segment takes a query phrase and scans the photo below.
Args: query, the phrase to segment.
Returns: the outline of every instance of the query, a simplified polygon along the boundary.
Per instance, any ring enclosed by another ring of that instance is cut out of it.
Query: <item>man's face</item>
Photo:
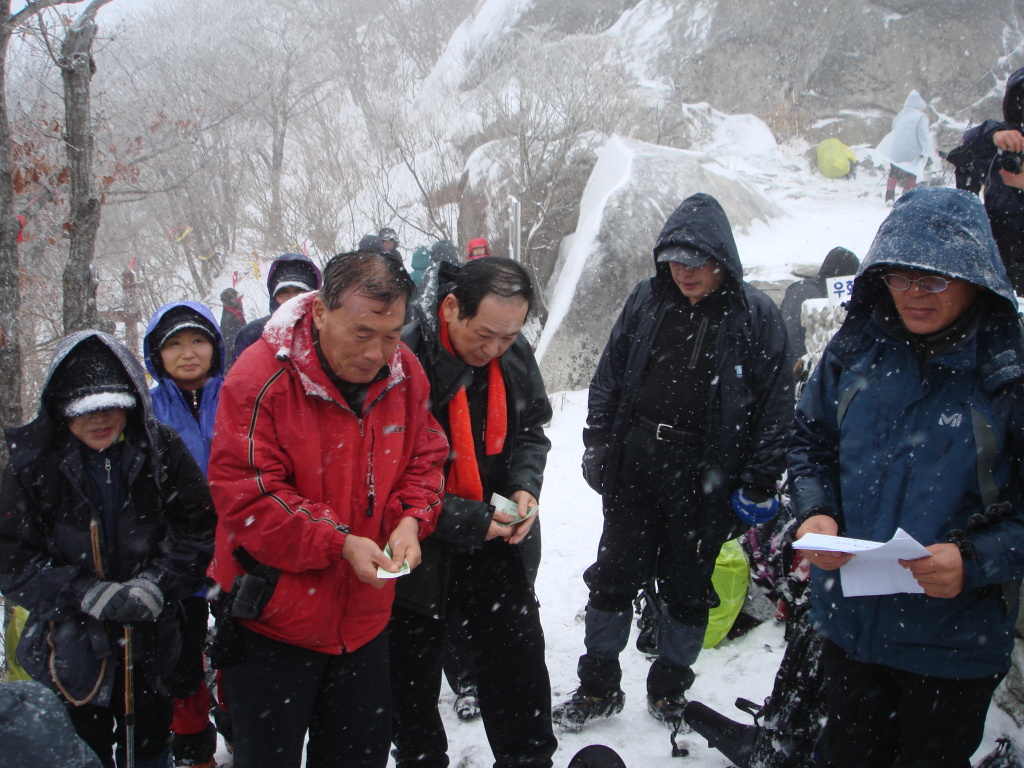
[[[725,277],[725,271],[719,262],[711,257],[703,266],[695,268],[674,262],[669,263],[673,280],[684,296],[688,298],[691,304],[695,304],[718,289],[721,285]]]
[[[383,239],[382,242],[384,250],[389,252],[393,252],[397,242],[393,239]]]
[[[475,259],[483,257],[487,255],[485,247],[481,246],[477,246],[472,248],[470,252],[470,258]]]
[[[932,293],[923,290],[918,283],[912,283],[908,289],[900,291],[887,286],[897,310],[906,328],[912,333],[920,335],[933,334],[946,328],[960,317],[970,306],[981,289],[962,279],[947,278],[949,282],[948,286],[940,292]],[[887,274],[899,275],[912,280],[936,273],[912,269],[891,268],[886,270]]]
[[[529,306],[527,301],[519,296],[507,298],[488,293],[480,302],[477,313],[472,317],[459,319],[459,304],[453,295],[448,294],[441,305],[444,319],[447,324],[450,341],[457,357],[470,366],[477,367],[485,365],[502,354],[512,345],[525,321]]]
[[[68,423],[68,427],[72,435],[94,451],[102,451],[110,447],[118,438],[125,429],[127,409],[123,408],[108,408],[72,418]]]
[[[388,305],[381,301],[368,298],[353,291],[343,295],[340,307],[330,311],[319,296],[315,299],[312,311],[314,323],[319,333],[319,343],[324,356],[333,372],[344,381],[356,384],[370,383],[395,352],[399,342],[406,308],[406,299],[399,299]]]

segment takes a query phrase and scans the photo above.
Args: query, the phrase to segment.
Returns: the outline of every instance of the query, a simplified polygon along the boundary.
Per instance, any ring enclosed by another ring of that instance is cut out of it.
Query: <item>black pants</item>
[[[544,640],[536,597],[528,582],[519,553],[503,540],[494,540],[472,553],[453,557],[447,605],[458,605],[465,623],[464,629],[472,650],[471,667],[477,676],[479,703],[487,737],[498,768],[518,766],[549,768],[556,745],[550,718],[551,705],[550,684],[544,657]],[[448,620],[430,617],[395,604],[390,627],[395,752],[398,768],[445,768],[449,763],[446,734],[438,709],[444,639]]]
[[[471,666],[472,650],[466,634],[466,624],[458,607],[454,604],[454,609],[448,619],[448,630],[445,637],[443,667],[444,673],[451,689],[459,695],[475,691],[477,687],[476,675]],[[538,518],[524,540],[517,546],[523,562],[529,584],[534,588],[539,569],[541,557],[541,522]]]
[[[106,768],[113,768],[115,742],[119,756],[118,763],[124,764],[123,754],[126,735],[124,718],[125,706],[125,693],[123,665],[118,658],[111,706],[106,707],[89,704],[75,706],[65,701],[66,708],[76,732],[97,755]],[[155,758],[168,750],[172,717],[172,700],[169,694],[137,664],[133,673],[134,731],[135,756],[140,760]]]
[[[235,768],[299,768],[304,740],[308,730],[307,768],[384,768],[387,762],[391,728],[387,630],[352,653],[337,655],[322,653],[275,641],[240,626],[246,657],[241,664],[223,670],[224,691],[232,720]]]
[[[632,611],[632,602],[642,588],[656,574],[660,593],[670,614],[685,625],[698,625],[707,620],[707,611],[719,603],[710,579],[722,544],[743,530],[730,508],[717,509],[708,504],[702,488],[701,446],[658,441],[644,429],[635,428],[626,435],[622,463],[611,492],[604,495],[604,525],[596,562],[587,569],[583,577],[590,590],[590,606],[605,612]]]
[[[969,768],[971,756],[981,743],[989,703],[1002,675],[976,679],[950,679],[920,675],[854,660],[838,646],[826,639],[824,649],[828,719],[822,746],[823,763],[830,768]]]

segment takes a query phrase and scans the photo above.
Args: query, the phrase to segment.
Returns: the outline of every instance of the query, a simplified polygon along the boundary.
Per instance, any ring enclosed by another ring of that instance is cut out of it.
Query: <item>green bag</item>
[[[7,671],[5,681],[9,682],[16,681],[27,681],[32,679],[16,661],[16,650],[28,616],[28,611],[20,606],[15,606],[9,623],[6,629],[5,640]]]
[[[745,602],[749,577],[749,565],[738,539],[727,542],[723,545],[717,558],[712,578],[712,583],[720,601],[719,606],[709,611],[708,624],[702,648],[712,648],[723,640],[732,627]]]

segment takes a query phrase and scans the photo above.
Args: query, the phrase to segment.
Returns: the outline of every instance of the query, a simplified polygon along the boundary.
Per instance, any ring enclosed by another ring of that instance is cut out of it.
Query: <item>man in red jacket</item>
[[[377,252],[359,251],[334,257],[326,266],[322,290],[290,303],[272,317],[252,351],[236,363],[223,385],[208,475],[218,514],[215,555],[209,573],[228,595],[221,614],[233,616],[242,660],[223,670],[224,687],[233,725],[234,763],[237,768],[298,766],[307,732],[307,767],[384,768],[390,740],[390,704],[387,627],[395,585],[377,571],[398,572],[404,561],[414,569],[421,560],[419,541],[434,529],[448,448],[445,436],[428,410],[428,381],[414,355],[399,340],[413,283],[398,260]]]

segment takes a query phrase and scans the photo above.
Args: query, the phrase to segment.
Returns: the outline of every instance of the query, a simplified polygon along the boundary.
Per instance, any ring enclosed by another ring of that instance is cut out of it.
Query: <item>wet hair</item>
[[[318,295],[330,311],[340,308],[344,295],[353,293],[382,302],[388,306],[400,299],[405,299],[407,308],[416,287],[399,258],[392,254],[374,250],[359,250],[336,255],[328,261],[323,274],[323,284]]]
[[[494,256],[474,260],[462,266],[448,292],[455,297],[459,305],[459,319],[473,318],[478,312],[480,303],[489,293],[503,298],[522,297],[528,304],[527,316],[533,310],[535,299],[534,289],[528,273],[522,265],[512,259]]]

